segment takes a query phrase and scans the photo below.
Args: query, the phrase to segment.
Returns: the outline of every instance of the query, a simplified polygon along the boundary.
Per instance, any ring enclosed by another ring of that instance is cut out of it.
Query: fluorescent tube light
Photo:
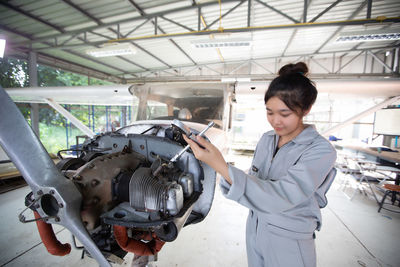
[[[338,42],[355,42],[376,41],[400,40],[400,29],[398,30],[381,30],[369,31],[347,32],[341,32],[336,40]]]
[[[251,78],[249,77],[224,77],[220,79],[222,83],[239,82],[251,82]]]
[[[221,82],[223,83],[236,82],[236,78],[232,78],[226,77],[228,78],[221,78]]]
[[[5,50],[6,42],[6,40],[4,39],[0,39],[0,58],[3,58]]]
[[[116,56],[121,55],[136,54],[137,51],[133,45],[129,43],[112,43],[110,44],[106,44],[99,48],[97,48],[86,50],[86,53],[94,57],[101,57]]]
[[[234,39],[228,38],[230,39],[212,39],[206,40],[192,41],[191,44],[194,48],[218,48],[237,47],[249,47],[253,44],[251,39]]]
[[[238,82],[251,82],[251,78],[247,77],[244,77],[240,78],[240,77],[236,79]]]

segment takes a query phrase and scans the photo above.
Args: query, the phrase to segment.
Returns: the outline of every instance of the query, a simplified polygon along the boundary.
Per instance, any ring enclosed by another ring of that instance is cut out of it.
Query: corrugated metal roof
[[[339,32],[381,28],[399,30],[400,1],[392,0],[372,0],[371,17],[384,16],[391,18],[398,17],[389,23],[353,25],[349,22],[344,25],[334,25],[333,22],[367,18],[368,1],[352,0],[342,1],[312,0],[306,10],[306,21],[327,24],[309,25],[304,26],[298,23],[304,22],[304,1],[280,0],[222,1],[221,8],[217,1],[141,0],[122,1],[118,0],[11,0],[6,2],[0,2],[0,33],[7,36],[10,48],[6,53],[10,56],[15,55],[19,57],[31,49],[39,51],[39,59],[53,57],[55,62],[61,60],[67,63],[76,64],[122,79],[129,76],[134,77],[165,69],[188,68],[205,64],[222,63],[228,64],[251,59],[253,60],[287,56],[312,55],[316,52],[320,53],[314,58],[323,58],[325,54],[321,53],[335,52],[339,55],[347,54],[352,55],[360,53],[354,49],[391,48],[398,46],[399,42],[388,41],[355,43],[336,43],[334,34]],[[117,57],[92,58],[84,52],[89,49],[120,38],[140,38],[128,40],[136,46],[137,54]],[[249,48],[196,49],[191,45],[192,41],[236,37],[253,39],[253,46]],[[239,32],[222,37],[215,33],[198,35],[199,21],[201,31],[208,25],[210,30],[216,30],[221,26],[227,31],[234,28]],[[247,28],[249,10],[248,3],[250,3],[250,28]],[[174,35],[159,38],[163,33]],[[28,43],[25,37],[33,40]]]

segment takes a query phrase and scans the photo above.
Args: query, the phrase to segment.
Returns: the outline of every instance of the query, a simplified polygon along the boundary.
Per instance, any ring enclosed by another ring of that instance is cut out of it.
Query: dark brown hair
[[[307,77],[308,73],[308,66],[303,62],[299,62],[297,63],[284,65],[278,72],[279,76],[274,79],[270,84],[264,98],[265,104],[271,98],[275,96],[284,102],[288,108],[302,116],[305,111],[309,110],[316,100],[318,94],[313,82]]]

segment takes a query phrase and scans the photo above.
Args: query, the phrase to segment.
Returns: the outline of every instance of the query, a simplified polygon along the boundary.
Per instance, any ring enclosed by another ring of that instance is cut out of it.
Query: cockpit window
[[[200,84],[195,86],[191,85],[190,87],[184,84],[182,85],[165,85],[153,86],[146,88],[147,92],[143,93],[143,88],[134,92],[136,93],[140,101],[142,93],[146,98],[146,111],[139,114],[143,117],[138,116],[136,120],[168,120],[179,119],[185,121],[191,121],[206,124],[210,121],[214,121],[216,123],[216,127],[222,128],[222,124],[224,105],[224,92],[223,88],[213,85],[214,87],[208,84]]]

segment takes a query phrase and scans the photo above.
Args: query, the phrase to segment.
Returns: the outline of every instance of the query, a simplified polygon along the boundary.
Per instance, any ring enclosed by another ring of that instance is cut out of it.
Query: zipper
[[[274,136],[273,149],[273,153],[271,159],[271,165],[273,161],[276,156],[276,155],[279,151],[279,150],[275,153],[277,146],[276,133]]]
[[[288,142],[281,146],[277,152],[275,153],[277,146],[276,135],[274,135],[274,145],[273,149],[274,147],[273,152],[274,150],[273,155],[271,160],[271,164],[278,154],[279,152],[280,154],[281,149],[291,142],[291,141]]]

